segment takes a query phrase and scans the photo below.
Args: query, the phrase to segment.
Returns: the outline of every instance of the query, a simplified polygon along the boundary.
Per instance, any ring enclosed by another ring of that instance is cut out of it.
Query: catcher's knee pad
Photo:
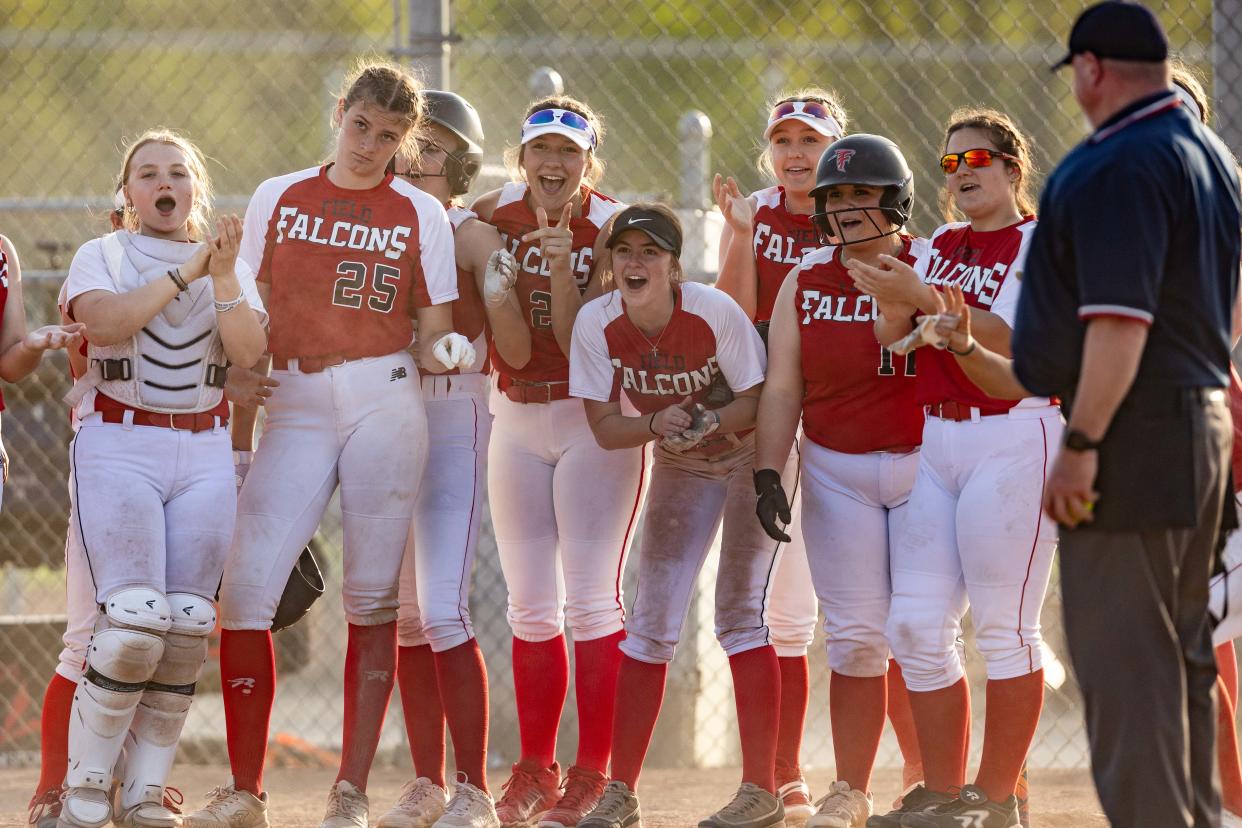
[[[206,598],[186,593],[170,593],[168,599],[172,612],[172,627],[166,635],[163,655],[141,698],[126,741],[126,764],[121,791],[122,807],[126,809],[142,801],[160,802],[163,787],[175,758],[178,740],[208,651],[208,636],[214,628],[216,616],[213,605]]]
[[[890,614],[886,627],[886,635],[893,655],[901,666],[908,689],[918,692],[928,692],[953,685],[965,674],[957,644],[956,627],[948,614],[929,610]]]
[[[141,696],[164,655],[164,636],[171,625],[169,605],[164,595],[150,588],[128,588],[112,594],[105,601],[88,649],[84,679],[75,695],[75,716],[71,717],[69,745],[70,763],[65,782],[71,787],[91,787],[103,790],[110,784],[112,767]]]

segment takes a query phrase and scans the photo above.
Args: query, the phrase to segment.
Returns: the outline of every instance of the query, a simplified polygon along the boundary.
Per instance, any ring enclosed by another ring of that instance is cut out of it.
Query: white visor
[[[844,136],[844,131],[836,120],[830,117],[826,119],[820,118],[801,112],[796,112],[769,123],[766,128],[763,136],[765,140],[770,139],[772,133],[777,126],[791,120],[797,120],[807,124],[826,137],[836,140]]]
[[[557,134],[569,139],[584,151],[593,149],[590,140],[583,132],[558,123],[552,123],[543,125],[524,127],[521,136],[521,143],[524,144],[538,137],[549,134]]]

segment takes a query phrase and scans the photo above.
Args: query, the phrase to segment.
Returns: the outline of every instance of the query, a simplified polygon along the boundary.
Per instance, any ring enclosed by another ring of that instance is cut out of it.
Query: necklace
[[[660,342],[670,326],[672,321],[671,316],[669,321],[664,327],[656,338],[654,342],[635,324],[634,328],[644,340],[650,348],[653,360],[658,354],[658,348]]]

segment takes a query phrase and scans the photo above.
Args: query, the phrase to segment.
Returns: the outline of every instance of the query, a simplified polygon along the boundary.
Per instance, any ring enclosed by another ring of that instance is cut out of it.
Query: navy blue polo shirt
[[[1239,183],[1232,156],[1216,136],[1186,112],[1171,91],[1141,99],[1117,114],[1065,157],[1048,179],[1040,202],[1039,223],[1031,242],[1013,334],[1014,369],[1020,382],[1035,395],[1073,396],[1079,378],[1086,321],[1100,315],[1127,317],[1151,326],[1133,389],[1172,387],[1225,387],[1229,380],[1231,310],[1239,277],[1240,237]]]

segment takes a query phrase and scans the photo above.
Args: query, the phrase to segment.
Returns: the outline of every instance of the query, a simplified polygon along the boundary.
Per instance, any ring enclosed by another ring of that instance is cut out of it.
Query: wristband
[[[653,413],[649,420],[649,428],[650,432],[658,437],[659,433],[654,430],[654,419],[657,413]]]
[[[253,455],[253,451],[247,450],[234,450],[233,455],[234,465],[245,463],[250,463]]]
[[[225,313],[235,308],[245,301],[244,291],[239,291],[238,296],[234,299],[227,302],[214,301],[214,308],[217,313]]]
[[[967,349],[963,351],[956,351],[946,344],[945,349],[950,353],[956,356],[967,356],[973,353],[976,349],[977,345],[977,341],[972,338]]]

